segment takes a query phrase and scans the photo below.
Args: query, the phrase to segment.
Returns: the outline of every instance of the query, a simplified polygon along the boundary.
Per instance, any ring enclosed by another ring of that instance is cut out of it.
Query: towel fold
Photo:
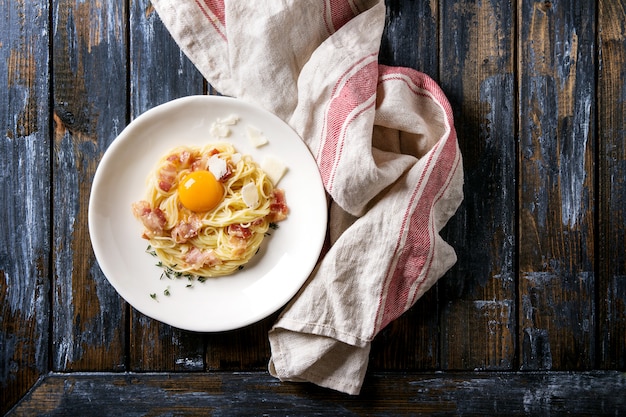
[[[270,373],[284,381],[306,381],[351,394],[359,394],[366,372],[371,341],[385,326],[409,309],[456,261],[455,251],[438,234],[462,201],[463,169],[450,106],[439,86],[423,73],[407,68],[384,66],[377,62],[385,18],[385,5],[383,0],[325,0],[316,2],[259,0],[252,2],[220,0],[152,0],[154,7],[174,39],[207,80],[220,93],[252,102],[278,115],[298,133],[315,158],[331,202],[329,222],[330,246],[303,287],[284,309],[268,335],[271,348]]]

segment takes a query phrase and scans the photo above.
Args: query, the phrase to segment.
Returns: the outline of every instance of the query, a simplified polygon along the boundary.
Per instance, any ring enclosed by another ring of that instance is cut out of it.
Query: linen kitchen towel
[[[378,54],[385,21],[385,5],[383,0],[322,0],[318,1],[258,0],[251,2],[220,0],[152,0],[153,6],[177,43],[208,81],[221,94],[237,97],[261,106],[282,118],[299,134],[314,155],[331,202],[329,222],[330,246],[303,287],[285,308],[269,333],[271,352],[269,372],[283,381],[306,381],[351,394],[359,394],[366,372],[371,341],[380,330],[411,307],[456,261],[455,252],[438,234],[462,201],[463,169],[450,106],[439,86],[426,75],[412,69],[379,65]]]

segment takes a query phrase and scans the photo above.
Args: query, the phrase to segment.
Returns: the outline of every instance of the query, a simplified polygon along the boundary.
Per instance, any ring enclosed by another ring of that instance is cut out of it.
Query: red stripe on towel
[[[373,58],[368,62],[367,58],[371,58],[376,55],[371,55],[360,60],[343,74],[335,86],[325,113],[323,137],[317,159],[323,181],[328,191],[332,190],[336,170],[342,155],[348,125],[356,119],[366,110],[375,105],[375,100],[371,100],[376,93],[378,74],[378,64]],[[372,101],[368,105],[355,112],[358,107],[363,105],[369,101]],[[364,65],[357,70],[353,70],[360,65]]]
[[[225,30],[225,9],[224,0],[195,0],[197,4],[201,10],[203,14],[218,33],[222,39],[227,40]]]
[[[326,28],[329,34],[332,34],[338,30],[349,21],[356,16],[357,13],[348,0],[327,0],[324,4],[324,12],[323,12]]]
[[[430,237],[437,233],[431,220],[431,213],[435,204],[441,197],[449,185],[454,174],[459,165],[458,150],[456,143],[456,135],[453,125],[451,108],[445,96],[437,84],[425,75],[409,69],[390,68],[381,66],[381,76],[386,78],[382,81],[398,80],[403,81],[417,95],[435,100],[443,107],[451,130],[448,137],[437,143],[432,150],[419,180],[414,189],[407,207],[394,253],[395,269],[386,275],[388,282],[379,302],[374,335],[408,309],[411,289],[418,278],[423,278],[413,291],[415,295],[428,274],[434,258],[434,243]],[[409,77],[414,85],[409,84],[405,77]],[[406,236],[406,241],[402,244],[403,236]],[[412,296],[411,303],[416,300]],[[438,147],[443,147],[438,153]],[[393,77],[394,72],[399,76]]]

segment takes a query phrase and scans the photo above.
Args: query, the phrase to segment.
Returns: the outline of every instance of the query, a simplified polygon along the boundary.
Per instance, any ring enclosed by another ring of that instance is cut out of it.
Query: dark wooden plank
[[[2,131],[0,138],[0,414],[4,414],[48,368],[48,353],[47,349],[50,305],[49,300],[50,222],[50,194],[48,186],[50,178],[50,126],[48,122],[49,106],[48,80],[49,76],[48,27],[48,5],[46,1],[18,2],[0,0],[0,76],[3,91],[0,95],[0,124]]]
[[[204,81],[201,75],[176,44],[163,24],[149,0],[130,0],[130,52],[131,68],[130,81],[131,119],[155,106],[180,97],[199,94],[203,94],[206,90]]]
[[[574,370],[589,369],[594,366],[596,322],[594,256],[594,157],[595,149],[593,123],[595,93],[594,42],[595,2],[576,2],[522,1],[519,15],[520,143],[520,243],[519,268],[521,369],[526,370],[550,369],[559,370]]]
[[[130,79],[131,119],[155,106],[179,97],[204,93],[204,79],[177,46],[161,22],[149,0],[130,0],[130,50],[131,68]],[[133,309],[131,313],[130,352],[130,369],[148,371],[154,370],[165,371],[200,371],[205,369],[203,335],[174,328],[151,319]]]
[[[225,332],[215,333],[207,335],[206,359],[207,371],[266,371],[271,353],[267,334],[273,324],[277,320],[278,312],[256,323],[240,329]]]
[[[349,396],[305,384],[281,383],[265,373],[164,374],[53,374],[46,377],[8,416],[48,415],[96,415],[107,416],[130,415],[173,415],[204,416],[208,415],[325,416],[389,415],[398,416],[506,415],[511,416],[542,415],[611,416],[620,415],[626,411],[626,375],[615,372],[565,373],[534,374],[530,373],[409,374],[392,375],[378,374],[368,376],[360,396]]]
[[[475,369],[506,370],[515,368],[516,354],[515,227],[516,108],[515,101],[514,44],[515,34],[514,20],[515,6],[512,2],[490,1],[456,1],[442,0],[441,35],[440,43],[441,57],[441,83],[452,104],[465,170],[464,202],[445,230],[447,239],[457,251],[458,261],[451,271],[440,280],[441,340],[441,365],[443,369],[471,370]]]
[[[598,207],[600,228],[598,253],[599,261],[599,286],[600,344],[599,359],[601,368],[626,370],[626,186],[626,84],[626,0],[599,0],[599,83],[598,87],[599,167],[599,196]]]
[[[124,304],[101,272],[94,257],[88,233],[88,203],[92,178],[103,152],[123,127],[126,119],[126,20],[124,6],[115,2],[89,2],[62,0],[53,0],[52,5],[54,26],[53,49],[54,132],[53,187],[53,270],[54,282],[53,297],[52,362],[54,370],[125,370],[125,323],[126,317]]]
[[[439,321],[437,298],[437,286],[430,290],[408,311],[384,329],[373,341],[369,368],[375,370],[413,370],[436,369],[439,365],[438,347]],[[386,25],[382,36],[379,62],[386,65],[410,67],[435,78],[438,74],[438,51],[433,40],[437,39],[438,23],[438,0],[411,2],[394,0],[386,2]]]
[[[387,0],[386,5],[386,17],[385,28],[382,36],[379,60],[382,64],[413,68],[426,74],[436,79],[438,77],[439,55],[437,50],[439,7],[440,0],[428,0],[416,2],[408,2],[400,0]]]

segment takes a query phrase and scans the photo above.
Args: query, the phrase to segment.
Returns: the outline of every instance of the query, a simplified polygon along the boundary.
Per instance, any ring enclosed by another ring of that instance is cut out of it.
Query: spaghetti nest
[[[215,143],[200,147],[185,146],[174,148],[161,158],[148,177],[146,199],[132,204],[133,213],[144,225],[143,237],[148,240],[152,253],[158,256],[164,268],[180,276],[214,277],[228,275],[243,267],[256,253],[272,223],[285,219],[288,212],[283,191],[274,187],[271,181],[255,161],[248,155],[241,155],[229,143]],[[186,177],[195,171],[207,171],[212,172],[218,188],[222,192],[219,201],[215,207],[206,211],[191,211],[181,202],[179,186]]]

